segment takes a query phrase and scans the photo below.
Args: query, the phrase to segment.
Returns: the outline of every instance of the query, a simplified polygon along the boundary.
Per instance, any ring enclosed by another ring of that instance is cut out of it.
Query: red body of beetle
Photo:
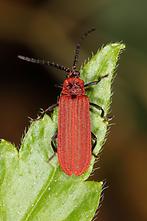
[[[72,77],[68,77],[64,82],[63,87],[59,101],[58,125],[58,132],[57,141],[58,143],[57,148],[57,152],[60,165],[62,169],[66,174],[70,175],[74,174],[78,176],[85,172],[88,168],[90,164],[91,156],[91,134],[90,121],[89,104],[89,100],[85,93],[84,86],[84,82],[80,78]]]
[[[47,112],[51,112],[55,106],[59,105],[58,125],[57,144],[57,152],[60,165],[63,170],[66,174],[70,175],[74,174],[78,176],[84,173],[88,168],[90,164],[91,156],[91,151],[92,147],[91,140],[90,115],[89,108],[89,100],[85,93],[84,86],[84,81],[79,78],[80,74],[76,69],[76,65],[77,63],[80,50],[80,42],[90,33],[96,29],[92,28],[82,36],[80,40],[77,44],[75,52],[75,56],[72,68],[71,69],[55,63],[53,62],[30,58],[22,56],[17,56],[21,59],[29,62],[48,65],[55,67],[66,72],[67,76],[63,84],[61,95],[58,103],[46,109],[37,119],[40,119],[43,114]],[[97,81],[87,83],[85,86],[90,85],[94,85],[98,83],[101,79],[107,76],[107,74]],[[103,118],[104,114],[103,110],[99,105],[93,104],[97,108],[102,111],[101,115]],[[53,143],[52,144],[53,149],[55,149]],[[95,134],[93,139],[96,139]],[[96,141],[95,144],[93,147],[96,145]]]

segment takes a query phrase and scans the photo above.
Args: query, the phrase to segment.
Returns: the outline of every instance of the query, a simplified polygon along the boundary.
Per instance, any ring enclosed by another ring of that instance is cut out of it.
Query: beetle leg
[[[92,140],[93,138],[94,142],[92,146],[92,154],[95,158],[96,157],[98,156],[94,154],[93,151],[97,143],[97,139],[96,135],[92,132],[91,131]]]
[[[52,156],[48,159],[48,162],[51,161],[56,154],[57,152],[57,148],[55,144],[55,142],[57,138],[57,132],[52,136],[51,141],[51,145],[54,152]]]
[[[91,131],[92,140],[93,138],[94,142],[92,146],[92,151],[93,151],[97,143],[97,139],[96,135],[92,132]]]
[[[63,84],[55,84],[54,86],[57,88],[63,88]]]
[[[99,77],[97,81],[95,81],[84,84],[84,87],[89,87],[90,86],[97,85],[103,78],[108,77],[108,74],[100,77]]]
[[[56,104],[54,104],[50,106],[46,109],[41,111],[41,114],[37,117],[36,121],[37,120],[41,119],[44,115],[44,114],[48,112],[52,112],[55,107],[59,105],[58,104],[57,102]]]
[[[57,146],[56,148],[55,142],[57,138],[57,130],[53,136],[52,135],[51,141],[51,145],[55,153],[57,153]]]
[[[101,110],[101,117],[103,118],[105,113],[104,112],[103,108],[100,106],[96,104],[90,102],[90,105],[94,107],[99,110]]]

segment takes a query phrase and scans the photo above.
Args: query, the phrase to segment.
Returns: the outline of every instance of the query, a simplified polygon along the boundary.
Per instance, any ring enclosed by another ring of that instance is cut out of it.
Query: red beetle
[[[76,47],[75,53],[75,57],[72,69],[67,68],[63,66],[56,64],[53,62],[30,58],[22,56],[18,56],[19,58],[30,62],[49,65],[56,67],[56,68],[64,71],[67,73],[67,77],[64,81],[62,88],[61,94],[58,102],[48,108],[40,115],[38,119],[47,112],[53,111],[54,107],[59,106],[58,117],[58,132],[53,136],[51,144],[55,152],[57,152],[59,163],[63,171],[70,176],[74,174],[78,176],[86,172],[89,167],[93,150],[96,144],[97,140],[96,136],[91,132],[90,117],[90,112],[89,110],[91,105],[101,111],[101,117],[104,117],[104,111],[99,105],[95,104],[89,102],[89,98],[85,94],[85,88],[92,85],[96,85],[102,79],[109,75],[105,75],[101,77],[96,81],[85,84],[83,80],[80,77],[80,72],[76,70],[76,66],[78,59],[80,48],[80,41],[85,38],[88,34],[94,30],[93,28],[83,35],[80,40]],[[56,149],[55,141],[57,137],[57,147]]]

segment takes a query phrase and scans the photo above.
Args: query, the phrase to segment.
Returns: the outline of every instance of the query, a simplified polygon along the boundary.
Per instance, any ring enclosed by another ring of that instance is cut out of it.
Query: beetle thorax
[[[65,80],[63,84],[62,92],[61,93],[62,95],[66,95],[74,97],[82,95],[85,95],[84,85],[84,81],[79,78],[71,77],[70,77],[66,79]]]

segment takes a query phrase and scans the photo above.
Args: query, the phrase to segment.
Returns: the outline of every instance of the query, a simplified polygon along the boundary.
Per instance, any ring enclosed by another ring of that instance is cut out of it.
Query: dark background
[[[95,180],[102,180],[107,178],[107,184],[109,187],[105,192],[105,197],[96,220],[103,221],[147,221],[147,61],[147,45],[146,41],[147,37],[147,0],[94,0],[90,1],[86,0],[73,1],[65,0],[60,1],[54,0],[0,0],[0,105],[0,137],[10,141],[19,146],[22,134],[25,128],[29,123],[28,116],[35,118],[40,108],[45,108],[57,101],[56,100],[60,90],[54,88],[54,84],[62,82],[64,78],[64,73],[54,69],[24,62],[17,59],[17,55],[20,54],[32,57],[44,58],[68,66],[72,65],[75,44],[83,32],[93,26],[96,26],[96,32],[92,34],[83,42],[80,60],[80,64],[88,57],[100,47],[104,44],[122,40],[126,45],[126,51],[121,55],[121,59],[119,60],[118,75],[113,85],[113,94],[112,113],[115,117],[112,121],[116,124],[112,127],[99,162],[100,169],[96,171]]]

